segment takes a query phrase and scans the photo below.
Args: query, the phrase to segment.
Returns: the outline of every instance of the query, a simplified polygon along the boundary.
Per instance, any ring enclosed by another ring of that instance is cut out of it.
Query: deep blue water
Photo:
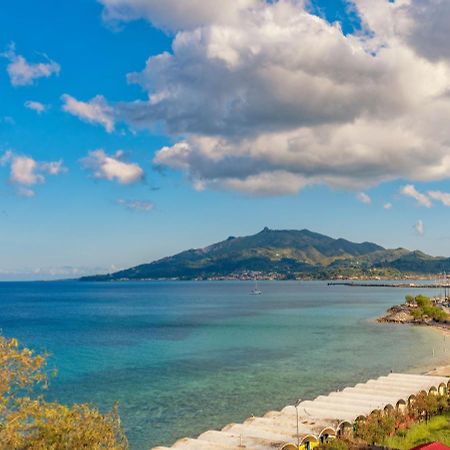
[[[425,328],[374,323],[374,319],[414,289],[329,287],[322,282],[265,282],[260,285],[265,294],[258,296],[248,295],[253,284],[242,282],[141,282],[107,283],[54,282],[48,283],[0,283],[0,327],[4,335],[19,338],[24,344],[50,353],[50,365],[58,368],[58,377],[52,381],[48,396],[63,402],[90,402],[103,409],[110,408],[116,399],[120,402],[120,413],[133,449],[147,449],[158,444],[170,445],[179,437],[198,434],[208,428],[218,428],[293,402],[300,397],[304,399],[390,371],[418,370],[447,362],[447,343],[439,333]]]

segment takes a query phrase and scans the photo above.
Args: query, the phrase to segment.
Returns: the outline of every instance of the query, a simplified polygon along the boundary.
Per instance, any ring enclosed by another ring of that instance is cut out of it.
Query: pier
[[[415,283],[385,283],[363,282],[349,282],[351,281],[343,282],[334,282],[327,282],[328,286],[338,286],[361,287],[374,287],[397,288],[409,288],[442,289],[446,289],[450,288],[450,284],[432,283],[421,284]]]
[[[195,439],[189,438],[180,439],[171,448],[160,446],[152,450],[168,450],[172,449],[187,450],[270,450],[296,450],[300,446],[306,449],[316,446],[319,442],[342,435],[353,428],[355,422],[378,410],[384,411],[392,408],[402,410],[410,404],[418,393],[424,392],[428,394],[449,392],[450,386],[450,378],[438,376],[392,373],[387,376],[383,376],[329,394],[309,401],[303,401],[295,405],[287,406],[280,411],[270,411],[262,417],[252,417],[239,424],[232,423],[227,425],[219,431],[211,430],[202,434]]]

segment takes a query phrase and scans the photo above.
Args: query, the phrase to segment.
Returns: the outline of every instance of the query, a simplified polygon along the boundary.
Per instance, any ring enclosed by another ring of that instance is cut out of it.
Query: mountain
[[[259,272],[277,278],[290,278],[302,276],[321,277],[358,275],[366,273],[377,274],[395,274],[403,272],[424,273],[435,273],[445,270],[450,270],[450,259],[432,257],[418,251],[412,252],[402,248],[390,250],[370,242],[354,243],[344,239],[336,239],[306,230],[273,230],[266,228],[254,235],[243,237],[230,237],[223,241],[204,248],[188,250],[175,255],[110,274],[87,277],[82,277],[81,281],[99,281],[129,279],[149,279],[172,278],[184,279],[226,277],[241,277],[245,274],[251,276],[251,272]]]
[[[443,272],[450,272],[450,258],[434,257],[427,255],[424,253],[416,250],[416,251],[409,252],[394,260],[388,262],[389,267],[403,273],[405,272],[416,273],[424,273],[435,274]],[[376,263],[380,268],[382,262]]]

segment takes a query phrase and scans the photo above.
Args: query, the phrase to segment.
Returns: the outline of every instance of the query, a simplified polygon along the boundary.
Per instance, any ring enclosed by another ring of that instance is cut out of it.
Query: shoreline
[[[427,375],[440,376],[450,377],[450,364],[434,367],[434,368],[423,373]],[[444,325],[437,324],[433,325],[427,325],[434,331],[443,335],[445,339],[450,336],[450,327]]]
[[[424,372],[423,371],[424,375],[429,375],[445,377],[450,377],[450,364],[445,364],[447,365],[442,366],[438,366]],[[426,325],[436,333],[441,334],[445,339],[450,336],[450,327],[443,325],[436,324],[434,325]],[[448,362],[450,363],[450,357]]]
[[[411,373],[415,373],[423,375],[438,376],[450,377],[450,353],[447,364],[435,366],[430,364],[422,366],[417,366],[411,370]],[[445,338],[450,337],[450,326],[439,324],[408,323],[404,323],[401,325],[413,326],[415,327],[426,328],[435,333],[438,333]]]
[[[450,377],[450,351],[449,354],[448,361],[436,361],[433,365],[432,361],[428,364],[419,365],[421,361],[417,361],[417,365],[415,365],[411,368],[406,371],[407,373],[424,375],[441,376]],[[439,334],[445,338],[450,337],[450,327],[437,324],[435,325],[415,323],[405,323],[401,325],[413,327],[421,328],[430,330],[431,332]],[[374,321],[380,323],[377,319]],[[388,321],[383,323],[389,323]],[[434,365],[437,363],[438,365]]]
[[[443,337],[444,343],[444,351],[445,353],[446,340],[450,335],[449,308],[441,307],[441,311],[446,312],[447,316],[445,320],[441,320],[433,315],[433,311],[426,311],[430,316],[424,314],[424,307],[437,309],[443,302],[434,302],[432,299],[422,296],[419,303],[412,298],[406,298],[406,303],[392,306],[380,317],[376,318],[377,323],[401,325],[407,325],[431,330]],[[450,377],[450,359],[447,355],[443,361],[435,361],[438,366],[427,365],[417,366],[411,371],[424,375],[441,376]],[[433,348],[433,358],[435,355],[435,348]]]
[[[445,365],[447,366],[440,366],[433,369],[427,372],[425,372],[426,375],[450,377],[450,365]]]

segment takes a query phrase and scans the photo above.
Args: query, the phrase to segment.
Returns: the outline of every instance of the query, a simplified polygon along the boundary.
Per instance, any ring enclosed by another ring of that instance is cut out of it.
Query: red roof
[[[420,449],[429,450],[450,450],[450,447],[447,446],[439,442],[430,442],[432,443],[428,443],[422,444],[410,450],[416,450]]]

